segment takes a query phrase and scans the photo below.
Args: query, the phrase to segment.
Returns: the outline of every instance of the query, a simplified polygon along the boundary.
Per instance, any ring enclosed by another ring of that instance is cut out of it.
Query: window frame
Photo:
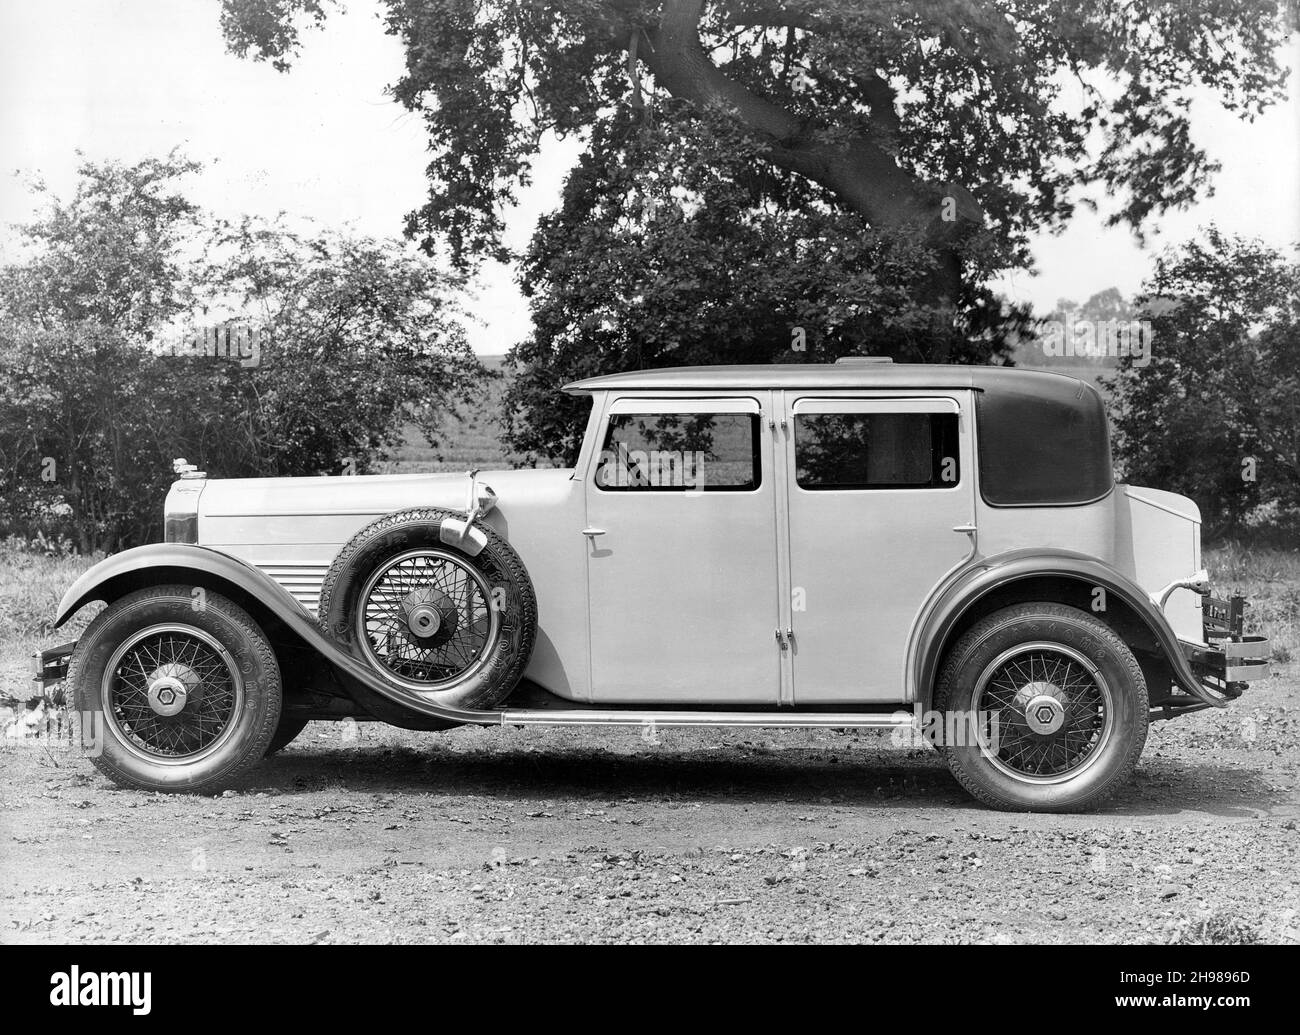
[[[791,423],[788,483],[794,491],[818,495],[837,492],[847,493],[938,492],[960,490],[969,474],[962,457],[963,410],[958,400],[947,396],[922,397],[802,396],[795,399],[789,409]],[[922,414],[955,416],[957,423],[957,437],[955,457],[958,465],[958,478],[952,483],[919,485],[858,486],[851,485],[805,486],[799,481],[799,456],[798,423],[801,416],[851,416],[858,414],[893,415]]]
[[[639,496],[648,495],[666,497],[759,493],[763,490],[765,481],[763,466],[763,408],[759,400],[749,396],[735,396],[675,398],[632,396],[621,396],[611,400],[601,420],[595,439],[588,484],[597,491],[618,496]],[[753,478],[751,483],[738,486],[710,486],[707,482],[702,489],[683,486],[609,486],[600,484],[601,457],[605,451],[613,419],[622,416],[655,417],[680,415],[699,414],[721,416],[749,416],[751,429],[751,457]]]

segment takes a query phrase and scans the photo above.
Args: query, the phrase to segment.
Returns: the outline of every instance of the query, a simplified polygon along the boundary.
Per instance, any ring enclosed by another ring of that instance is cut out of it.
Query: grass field
[[[48,627],[62,594],[80,574],[99,558],[78,556],[51,557],[19,547],[14,540],[0,540],[0,727],[8,717],[3,707],[34,697],[37,692],[31,680],[30,658],[35,651],[76,638],[100,605],[93,605],[62,629],[51,632]]]

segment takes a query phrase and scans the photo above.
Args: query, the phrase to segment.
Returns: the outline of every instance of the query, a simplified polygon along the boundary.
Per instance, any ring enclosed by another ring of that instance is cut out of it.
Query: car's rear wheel
[[[141,589],[113,603],[92,621],[73,652],[67,677],[74,691],[83,744],[95,766],[119,784],[155,791],[194,791],[218,789],[263,757],[275,731],[281,713],[281,680],[275,653],[257,624],[238,605],[209,589],[195,595],[190,586],[169,585]]]
[[[477,524],[474,529],[487,540],[480,548],[465,540],[463,548],[442,538],[442,521],[456,516],[446,511],[426,508],[387,515],[362,529],[338,554],[322,585],[318,612],[323,629],[394,687],[420,701],[464,709],[488,709],[500,703],[518,684],[531,654],[536,630],[536,599],[527,571],[515,551],[492,529]]]
[[[1099,805],[1128,778],[1145,743],[1148,721],[1147,692],[1142,670],[1131,650],[1109,626],[1083,611],[1056,603],[1028,603],[1000,610],[974,625],[949,652],[936,688],[935,708],[946,717],[939,746],[957,780],[982,803],[1004,810],[1061,812],[1085,810]]]

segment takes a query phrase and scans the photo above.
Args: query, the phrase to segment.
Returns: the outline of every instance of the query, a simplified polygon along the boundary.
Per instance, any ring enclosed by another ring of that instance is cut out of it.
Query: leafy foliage
[[[825,359],[850,351],[941,361],[1001,361],[1026,315],[1001,305],[985,287],[994,271],[1027,266],[1030,234],[1062,227],[1080,204],[1105,208],[1107,222],[1140,231],[1155,217],[1205,194],[1216,166],[1191,138],[1188,114],[1192,91],[1208,87],[1230,108],[1249,118],[1282,96],[1285,74],[1276,54],[1297,20],[1283,0],[1079,2],[1072,0],[595,0],[384,0],[385,25],[404,45],[406,60],[393,96],[426,121],[431,149],[428,199],[407,219],[407,233],[465,270],[484,258],[510,258],[502,243],[503,213],[529,175],[544,135],[581,135],[587,150],[567,182],[563,209],[540,226],[524,260],[523,283],[533,299],[535,334],[514,354],[519,370],[506,422],[509,442],[532,455],[571,459],[581,426],[580,402],[553,403],[555,390],[568,379],[633,365]],[[323,0],[222,0],[223,25],[232,50],[287,66],[299,43],[299,29],[325,15]],[[796,326],[812,339],[806,355],[788,354]]]
[[[387,29],[404,42],[408,62],[394,94],[427,120],[433,152],[428,205],[411,220],[414,232],[448,237],[457,258],[489,252],[499,244],[500,205],[527,176],[542,133],[593,131],[630,110],[649,111],[670,95],[703,112],[718,109],[762,139],[765,159],[845,195],[830,169],[837,145],[869,144],[879,169],[866,164],[857,174],[868,186],[895,183],[890,165],[920,185],[964,187],[994,234],[1012,249],[1022,249],[1027,231],[1059,223],[1073,211],[1072,188],[1094,186],[1121,202],[1109,218],[1132,225],[1197,195],[1213,167],[1188,134],[1188,89],[1201,84],[1215,89],[1229,107],[1251,115],[1280,97],[1285,75],[1276,55],[1295,19],[1277,0],[1224,0],[1194,4],[1164,0],[1080,5],[1072,0],[903,0],[883,5],[834,0],[704,2],[700,0],[497,0],[385,0]],[[323,18],[321,0],[222,0],[223,27],[234,50],[283,63],[299,42],[294,17]],[[1094,133],[1103,143],[1094,155],[1086,144]],[[647,65],[655,81],[642,81],[640,65]],[[906,207],[907,197],[879,199]]]
[[[1300,265],[1258,242],[1224,235],[1212,227],[1201,240],[1158,258],[1155,271],[1137,301],[1152,324],[1152,357],[1146,368],[1125,359],[1112,382],[1117,456],[1127,480],[1177,491],[1198,501],[1211,535],[1236,531],[1255,507],[1280,516],[1300,510]]]
[[[413,419],[432,436],[442,414],[473,387],[481,372],[443,295],[448,286],[427,261],[391,244],[327,234],[297,236],[275,226],[211,227],[179,191],[178,182],[197,166],[175,155],[131,165],[84,163],[75,195],[64,203],[38,185],[46,213],[25,229],[25,256],[0,271],[0,526],[22,533],[70,534],[82,551],[138,544],[158,536],[173,457],[184,456],[223,476],[338,472],[345,457],[359,473],[396,448],[403,420]],[[249,368],[229,359],[172,354],[183,329],[233,316],[253,322],[261,333],[260,364]]]
[[[930,253],[908,234],[874,230],[855,214],[821,202],[820,189],[788,174],[775,177],[756,161],[756,146],[725,123],[682,125],[662,116],[650,130],[626,124],[609,141],[597,140],[569,180],[560,210],[542,221],[522,265],[522,285],[532,301],[534,334],[512,354],[516,375],[507,395],[508,440],[527,455],[573,462],[579,447],[586,400],[554,401],[558,385],[611,370],[712,363],[828,362],[847,354],[882,354],[913,361],[999,359],[1006,353],[1001,333],[981,339],[968,333],[997,303],[984,291],[963,292],[963,329],[936,323],[933,309],[916,298],[918,287],[934,270]],[[1011,326],[1013,317],[996,312],[993,321]]]
[[[217,390],[224,396],[223,408],[244,415],[243,422],[214,430],[220,440],[205,440],[200,455],[211,456],[213,473],[265,476],[323,472],[367,473],[403,443],[403,420],[408,419],[435,445],[440,421],[450,408],[470,401],[470,391],[486,373],[472,354],[447,291],[453,285],[427,261],[388,243],[323,231],[306,238],[285,229],[247,220],[238,226],[217,228],[210,241],[201,283],[208,311],[249,317],[260,330],[262,361],[247,372],[228,366]]]

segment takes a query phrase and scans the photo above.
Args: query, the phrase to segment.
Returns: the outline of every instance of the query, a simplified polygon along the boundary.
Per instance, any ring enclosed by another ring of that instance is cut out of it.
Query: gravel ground
[[[1289,665],[1229,710],[1155,724],[1135,781],[1099,813],[1066,817],[991,813],[967,799],[934,753],[872,732],[659,730],[655,744],[628,730],[474,729],[423,735],[374,726],[312,724],[296,742],[222,796],[170,796],[118,790],[64,742],[19,741],[1,745],[0,940],[7,942],[1101,942],[1297,942],[1300,936],[1297,665]]]

